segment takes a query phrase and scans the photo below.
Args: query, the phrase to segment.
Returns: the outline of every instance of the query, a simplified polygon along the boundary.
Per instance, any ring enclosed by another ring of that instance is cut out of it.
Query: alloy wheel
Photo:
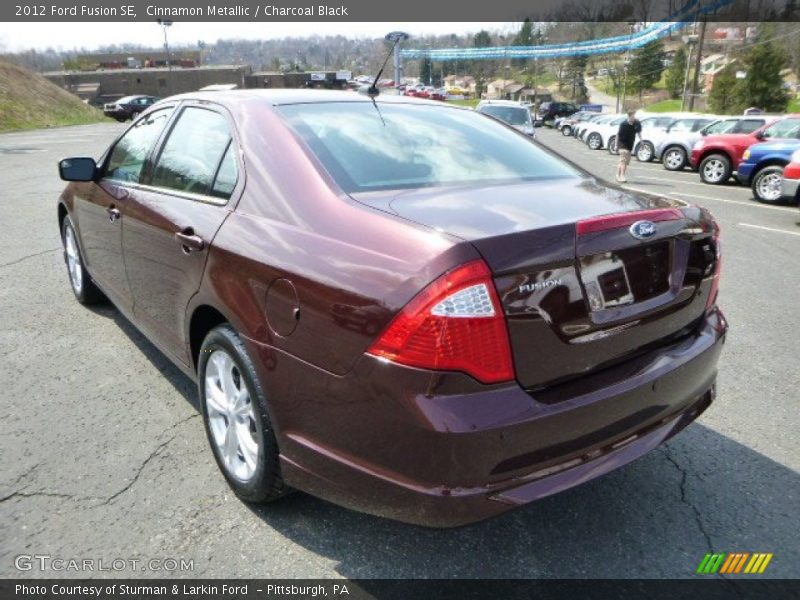
[[[677,148],[673,148],[666,153],[664,157],[664,163],[668,169],[673,170],[677,170],[683,167],[685,161],[683,152]]]
[[[81,259],[76,240],[74,230],[70,224],[65,229],[65,242],[66,258],[69,274],[70,282],[76,294],[80,295],[83,285],[83,269]]]
[[[778,200],[781,196],[781,190],[782,178],[780,174],[776,173],[768,173],[760,176],[757,186],[757,191],[759,198],[770,202]]]
[[[715,159],[711,159],[705,163],[703,170],[704,179],[709,182],[716,183],[722,180],[725,173],[725,166],[721,160]]]
[[[222,349],[215,349],[210,356],[206,367],[205,380],[205,398],[211,434],[225,468],[230,475],[241,481],[246,482],[252,478],[258,465],[259,449],[259,438],[251,394],[239,367],[229,353]]]

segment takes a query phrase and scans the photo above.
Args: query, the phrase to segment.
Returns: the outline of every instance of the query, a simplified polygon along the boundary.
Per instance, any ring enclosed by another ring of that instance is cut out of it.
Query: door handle
[[[184,252],[188,254],[190,252],[203,250],[205,247],[205,241],[199,236],[195,234],[191,228],[181,231],[175,233],[175,237],[180,243]]]
[[[108,215],[109,221],[113,223],[121,218],[121,212],[112,205],[105,209]]]

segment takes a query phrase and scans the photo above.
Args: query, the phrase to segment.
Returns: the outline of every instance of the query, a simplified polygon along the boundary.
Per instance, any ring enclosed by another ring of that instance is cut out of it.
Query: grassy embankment
[[[55,85],[37,73],[0,60],[0,132],[18,130],[83,124],[100,122],[105,119],[102,112],[83,103],[79,98]]]

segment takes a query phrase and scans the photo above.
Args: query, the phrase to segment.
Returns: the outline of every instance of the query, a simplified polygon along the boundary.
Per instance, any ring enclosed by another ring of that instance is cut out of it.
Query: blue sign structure
[[[401,49],[400,56],[405,59],[416,59],[429,58],[435,61],[470,60],[515,59],[537,58],[542,59],[586,55],[597,55],[620,52],[641,47],[652,41],[665,37],[675,30],[681,29],[690,24],[700,15],[712,13],[734,1],[732,0],[718,0],[703,4],[698,0],[692,0],[672,15],[670,21],[654,23],[634,34],[613,37],[581,42],[532,46],[477,47],[441,49]]]

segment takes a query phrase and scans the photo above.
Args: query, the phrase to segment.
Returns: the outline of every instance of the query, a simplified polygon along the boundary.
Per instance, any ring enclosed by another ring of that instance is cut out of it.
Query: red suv
[[[787,115],[770,122],[751,133],[729,133],[706,136],[699,140],[692,149],[690,161],[693,169],[697,169],[703,182],[713,184],[721,184],[727,181],[740,161],[745,150],[752,144],[767,140],[780,139],[784,137],[782,122],[789,117],[796,117],[800,115]]]

